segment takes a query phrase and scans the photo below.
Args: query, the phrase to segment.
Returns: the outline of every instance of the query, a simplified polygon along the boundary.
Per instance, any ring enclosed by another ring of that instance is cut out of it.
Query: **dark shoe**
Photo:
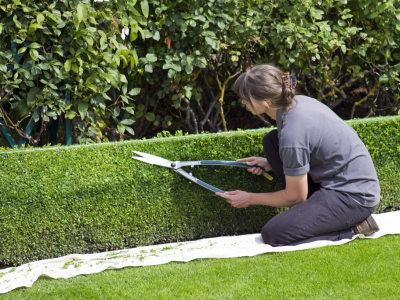
[[[359,224],[352,227],[352,230],[354,234],[363,234],[364,236],[368,236],[378,231],[379,231],[379,227],[371,215],[365,220],[363,221]]]

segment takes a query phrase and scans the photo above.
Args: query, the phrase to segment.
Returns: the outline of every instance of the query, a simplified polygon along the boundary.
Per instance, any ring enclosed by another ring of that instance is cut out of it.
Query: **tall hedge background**
[[[291,0],[285,1],[195,0],[167,0],[161,1],[149,0],[83,1],[54,0],[50,1],[0,0],[0,118],[17,139],[15,128],[23,130],[31,117],[38,122],[38,132],[47,128],[57,117],[73,119],[73,143],[84,143],[124,137],[138,139],[164,130],[194,133],[205,131],[215,132],[232,128],[235,122],[229,114],[241,105],[231,88],[236,76],[255,64],[270,63],[296,75],[300,82],[298,92],[315,97],[333,108],[343,106],[347,117],[398,113],[400,58],[400,3],[394,0]],[[66,100],[66,90],[71,91],[71,102]],[[62,128],[59,134],[62,143]]]

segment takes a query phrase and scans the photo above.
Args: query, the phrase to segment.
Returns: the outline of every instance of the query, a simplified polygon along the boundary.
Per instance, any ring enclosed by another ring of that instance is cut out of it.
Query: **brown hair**
[[[249,102],[253,107],[254,101],[262,101],[267,99],[271,100],[273,106],[287,111],[292,108],[293,99],[295,95],[296,79],[288,73],[284,73],[279,69],[273,66],[264,64],[265,65],[259,65],[242,74],[236,81],[234,85],[234,91],[243,99]]]

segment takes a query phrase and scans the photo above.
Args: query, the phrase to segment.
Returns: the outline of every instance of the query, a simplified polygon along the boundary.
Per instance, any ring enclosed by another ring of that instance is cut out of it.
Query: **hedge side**
[[[141,140],[85,146],[55,147],[35,150],[13,151],[1,150],[0,193],[0,265],[17,265],[34,260],[61,256],[71,253],[84,253],[118,249],[136,246],[217,236],[258,232],[265,223],[281,209],[256,206],[243,209],[234,209],[221,198],[182,177],[169,169],[150,165],[131,159],[132,150],[147,152],[172,160],[199,160],[212,159],[231,160],[252,155],[262,155],[261,139],[269,129],[232,132],[227,133]],[[400,180],[398,176],[400,157],[400,117],[390,117],[350,122],[366,144],[375,162],[382,189],[382,200],[379,210],[399,207]],[[211,184],[225,190],[241,189],[253,192],[276,191],[279,187],[277,179],[270,181],[261,176],[253,176],[244,169],[240,168],[203,166],[194,168],[194,175]]]

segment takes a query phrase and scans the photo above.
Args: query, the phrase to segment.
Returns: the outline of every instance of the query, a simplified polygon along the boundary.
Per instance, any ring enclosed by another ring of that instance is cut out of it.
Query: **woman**
[[[371,215],[375,211],[380,199],[380,190],[378,178],[371,158],[365,146],[354,130],[326,106],[315,99],[304,96],[295,95],[296,78],[270,65],[259,65],[242,74],[235,83],[234,90],[242,98],[242,102],[253,114],[260,115],[265,113],[277,121],[277,130],[273,130],[264,137],[263,142],[265,157],[251,157],[238,160],[248,164],[261,166],[267,171],[272,169],[276,174],[282,186],[282,190],[270,193],[249,193],[242,191],[234,191],[216,194],[238,209],[252,205],[263,205],[290,208],[270,220],[262,229],[262,237],[265,243],[274,246],[294,245],[319,240],[330,240],[351,239],[354,234],[369,235],[379,230]],[[254,167],[248,170],[254,174],[261,175],[262,169]]]

